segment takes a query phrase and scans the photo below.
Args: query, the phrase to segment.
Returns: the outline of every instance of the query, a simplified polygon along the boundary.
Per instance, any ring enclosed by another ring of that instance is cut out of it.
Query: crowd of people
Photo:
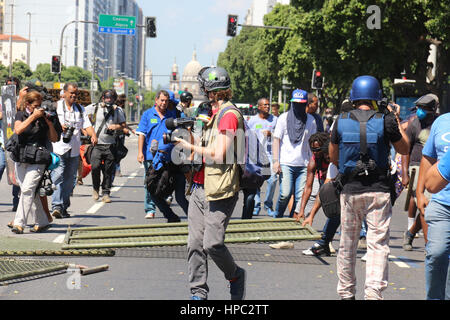
[[[190,295],[195,300],[208,299],[208,255],[213,260],[230,283],[231,299],[244,299],[246,271],[236,263],[224,243],[226,229],[237,203],[239,192],[243,191],[242,219],[251,219],[264,209],[269,217],[282,218],[288,209],[288,215],[305,225],[312,225],[316,215],[331,190],[339,205],[335,213],[327,216],[321,238],[302,254],[309,255],[331,255],[334,250],[330,244],[340,226],[340,238],[337,256],[338,295],[344,300],[356,299],[356,251],[359,246],[368,249],[365,256],[366,266],[365,299],[383,300],[382,293],[388,283],[389,232],[393,206],[402,189],[409,188],[412,192],[403,242],[404,250],[411,250],[414,237],[422,228],[426,244],[426,299],[450,299],[450,281],[448,276],[450,197],[448,151],[450,145],[449,114],[439,115],[439,101],[436,95],[426,94],[418,99],[408,119],[399,119],[399,106],[392,103],[383,106],[380,82],[372,76],[360,76],[354,80],[349,98],[342,104],[341,113],[333,117],[332,109],[326,109],[322,118],[317,112],[320,99],[314,94],[298,88],[293,91],[288,110],[280,114],[278,106],[262,96],[257,103],[258,113],[247,121],[232,101],[231,80],[226,70],[219,67],[205,67],[199,72],[198,81],[207,101],[197,108],[191,108],[192,94],[183,91],[178,101],[173,92],[166,90],[157,91],[154,106],[144,112],[137,129],[133,131],[127,125],[120,99],[114,90],[104,91],[99,102],[83,107],[76,102],[78,84],[66,83],[53,115],[43,105],[46,98],[45,91],[33,90],[28,86],[21,88],[18,79],[8,78],[5,84],[16,84],[18,95],[14,132],[17,137],[17,151],[15,170],[18,186],[13,186],[13,208],[16,213],[14,220],[8,225],[15,234],[23,233],[29,216],[33,215],[36,223],[30,232],[42,232],[48,229],[53,219],[69,218],[70,196],[76,184],[83,184],[79,168],[84,159],[91,165],[93,199],[111,203],[110,192],[115,173],[119,175],[125,136],[132,131],[138,136],[137,161],[145,166],[145,189],[144,219],[154,219],[159,209],[168,223],[179,222],[181,218],[171,209],[172,193],[188,220],[188,258]],[[262,199],[261,185],[243,185],[238,151],[246,148],[238,133],[253,130],[269,163],[270,173],[265,176],[266,189]],[[37,193],[48,170],[55,186],[50,211],[46,194]],[[0,147],[0,179],[5,167],[5,151]],[[88,137],[89,147],[83,146],[84,136]],[[176,134],[181,126],[188,134]],[[274,200],[277,184],[279,188],[278,198]],[[183,159],[182,163],[175,161],[174,156]],[[41,152],[45,160],[37,159]]]

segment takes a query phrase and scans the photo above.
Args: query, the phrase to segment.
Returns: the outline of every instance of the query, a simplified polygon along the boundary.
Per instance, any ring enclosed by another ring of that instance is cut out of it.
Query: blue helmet
[[[350,92],[350,101],[366,100],[370,100],[379,101],[382,99],[382,91],[380,87],[379,81],[375,78],[371,76],[366,75],[364,76],[360,76],[355,79],[352,85],[352,88]]]
[[[49,170],[53,170],[57,168],[59,166],[60,162],[60,157],[54,153],[52,151],[51,156],[51,162],[47,168]]]

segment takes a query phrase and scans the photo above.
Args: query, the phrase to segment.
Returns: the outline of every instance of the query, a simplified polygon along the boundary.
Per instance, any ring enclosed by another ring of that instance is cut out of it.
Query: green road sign
[[[136,17],[132,16],[107,15],[101,14],[100,13],[99,18],[98,26],[101,27],[119,28],[124,29],[135,29],[136,27]]]

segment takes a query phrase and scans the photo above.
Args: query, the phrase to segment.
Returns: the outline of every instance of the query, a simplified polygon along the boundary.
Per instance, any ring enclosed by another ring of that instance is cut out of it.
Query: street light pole
[[[12,2],[12,4],[10,4],[11,9],[10,26],[10,30],[9,49],[9,75],[11,78],[12,74],[12,55],[13,49],[12,45],[13,31],[14,7],[15,6]]]
[[[31,15],[33,15],[29,12],[27,12],[27,14],[29,18],[29,26],[28,39],[29,41],[27,51],[27,62],[28,66],[30,66],[30,62],[31,46]]]

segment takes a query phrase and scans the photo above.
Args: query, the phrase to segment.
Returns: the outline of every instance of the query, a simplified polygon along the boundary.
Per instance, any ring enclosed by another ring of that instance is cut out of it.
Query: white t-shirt
[[[279,116],[277,122],[273,136],[276,138],[280,139],[280,164],[297,167],[305,167],[307,166],[312,155],[309,144],[309,139],[313,134],[317,132],[317,126],[314,117],[307,113],[307,120],[302,141],[294,147],[290,141],[287,129],[287,117],[289,112],[285,112]]]
[[[59,155],[62,155],[71,150],[71,154],[70,157],[75,157],[80,155],[81,138],[81,129],[85,129],[91,126],[91,123],[85,110],[83,106],[79,105],[79,106],[83,112],[82,116],[77,106],[73,105],[70,111],[68,109],[66,105],[64,100],[59,100],[57,103],[57,112],[60,123],[62,125],[66,124],[74,127],[75,129],[70,143],[64,143],[62,133],[60,141],[52,143],[53,147],[53,152]]]
[[[330,163],[327,171],[327,175],[326,179],[335,179],[339,172],[338,168],[332,163]]]

